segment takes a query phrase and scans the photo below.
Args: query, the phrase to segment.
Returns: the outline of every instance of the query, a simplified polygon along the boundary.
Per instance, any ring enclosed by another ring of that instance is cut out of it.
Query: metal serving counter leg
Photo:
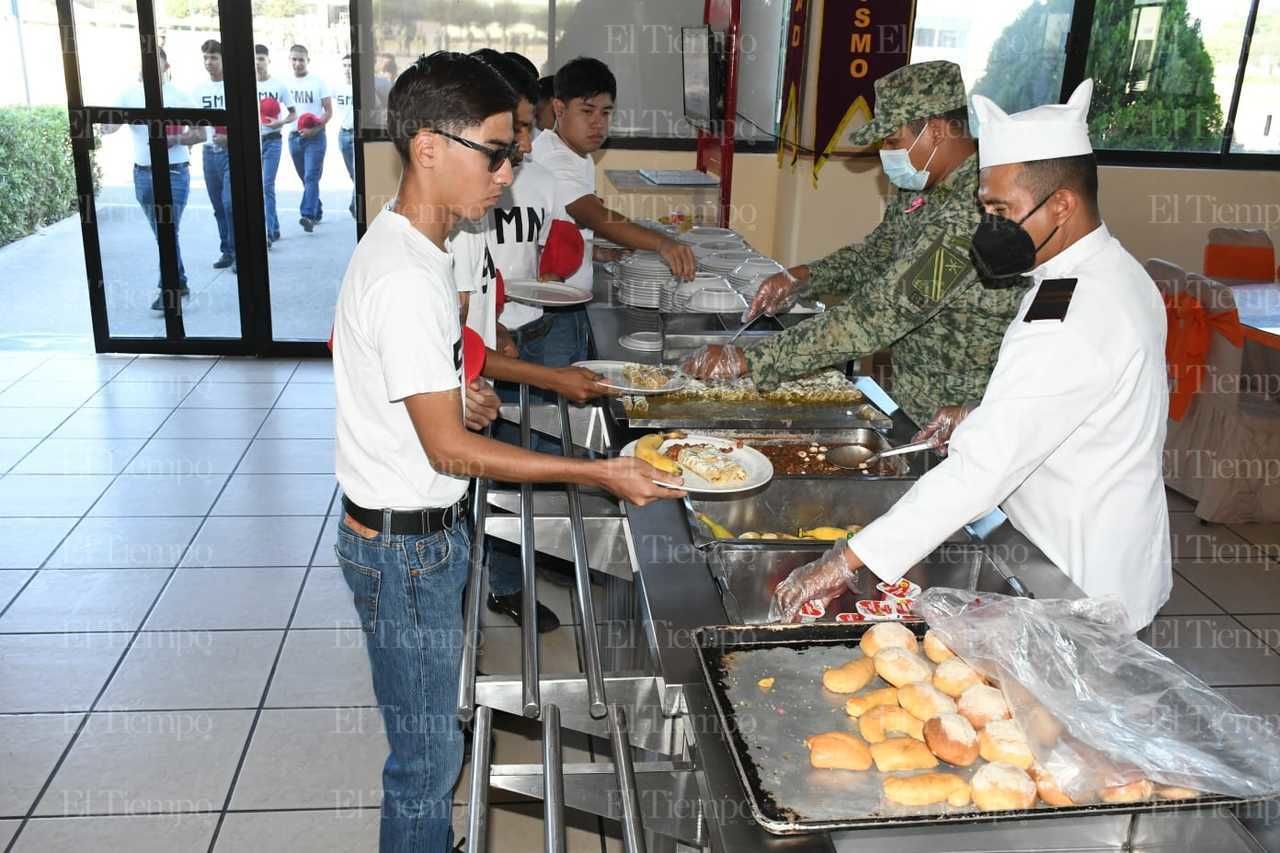
[[[522,679],[523,711],[526,717],[537,718],[540,710],[539,668],[539,653],[540,643],[537,630],[537,610],[533,510],[532,483],[521,483],[521,554],[523,579],[522,598],[522,610],[524,617],[521,621],[522,653]],[[522,384],[519,390],[521,413],[520,433],[522,446],[528,449],[531,445],[531,432],[529,406],[529,387]]]

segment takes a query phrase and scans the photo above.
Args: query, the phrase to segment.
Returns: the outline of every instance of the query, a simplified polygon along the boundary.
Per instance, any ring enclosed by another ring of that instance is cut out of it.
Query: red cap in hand
[[[551,278],[566,279],[578,270],[584,260],[585,244],[580,231],[576,224],[567,220],[557,219],[552,222],[550,231],[539,262],[539,279]]]

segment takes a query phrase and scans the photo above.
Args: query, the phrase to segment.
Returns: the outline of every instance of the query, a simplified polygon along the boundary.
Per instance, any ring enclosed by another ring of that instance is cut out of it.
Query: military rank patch
[[[938,238],[907,270],[902,279],[903,293],[907,300],[918,309],[927,309],[938,303],[954,287],[966,277],[972,266],[967,254],[951,244],[944,238]]]
[[[1072,298],[1078,278],[1063,278],[1061,279],[1047,279],[1042,282],[1033,301],[1023,318],[1027,323],[1044,320],[1055,320],[1060,322],[1064,320]]]

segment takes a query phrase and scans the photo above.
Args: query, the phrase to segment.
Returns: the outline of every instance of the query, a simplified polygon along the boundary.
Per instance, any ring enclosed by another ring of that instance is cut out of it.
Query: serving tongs
[[[876,453],[864,445],[850,445],[834,448],[826,452],[826,460],[837,467],[848,470],[862,470],[883,459],[927,450],[935,449],[934,439],[926,439]]]

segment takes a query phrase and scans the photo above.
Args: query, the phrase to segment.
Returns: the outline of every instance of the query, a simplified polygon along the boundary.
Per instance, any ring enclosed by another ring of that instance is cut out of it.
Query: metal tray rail
[[[1090,815],[1209,809],[1248,802],[1239,798],[1207,796],[1192,800],[1052,807],[1044,806],[1001,812],[983,812],[972,809],[923,812],[882,805],[832,817],[841,807],[855,801],[851,787],[869,782],[878,788],[884,775],[874,770],[831,777],[831,771],[812,771],[817,784],[792,781],[787,789],[774,787],[765,777],[777,771],[779,762],[767,757],[763,768],[756,756],[778,753],[785,770],[804,778],[809,763],[802,744],[780,744],[758,721],[779,717],[792,727],[815,733],[831,730],[832,712],[813,714],[812,724],[803,717],[804,709],[788,702],[785,716],[752,700],[752,694],[734,684],[753,656],[781,650],[814,653],[814,662],[823,655],[846,661],[870,625],[814,623],[803,625],[712,626],[696,631],[702,669],[738,776],[754,819],[766,832],[781,835],[852,829],[1005,821]],[[814,696],[821,696],[820,666],[815,666],[807,686]],[[918,621],[907,625],[921,637],[928,626]],[[961,769],[947,767],[948,772],[964,773]],[[769,696],[757,690],[757,697]],[[792,745],[792,753],[782,751]]]

